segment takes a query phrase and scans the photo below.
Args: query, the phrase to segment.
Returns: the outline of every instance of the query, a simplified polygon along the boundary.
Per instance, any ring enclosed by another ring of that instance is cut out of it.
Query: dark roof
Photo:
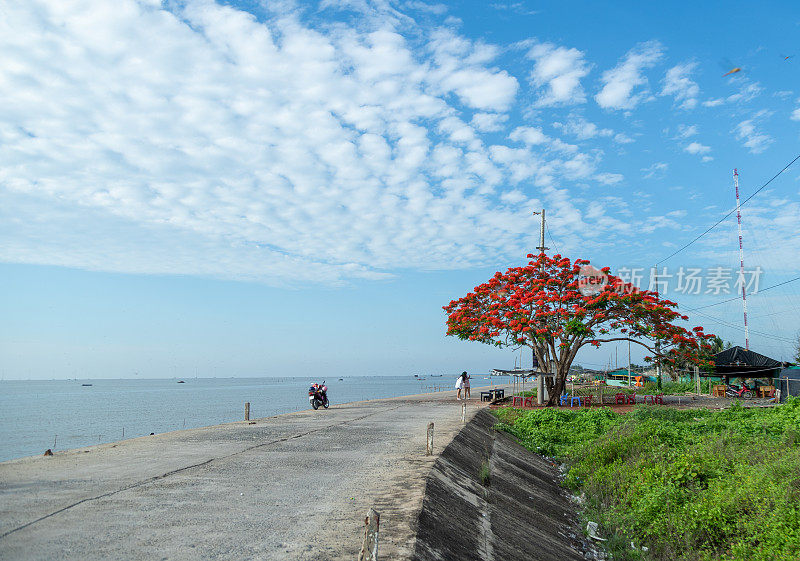
[[[750,350],[738,346],[734,346],[714,355],[714,361],[716,366],[745,366],[765,368],[780,368],[783,363]]]

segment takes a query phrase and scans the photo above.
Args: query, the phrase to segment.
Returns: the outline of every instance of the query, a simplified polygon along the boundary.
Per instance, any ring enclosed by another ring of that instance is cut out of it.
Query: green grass
[[[682,411],[669,408],[638,407],[630,414],[618,415],[605,408],[566,410],[553,408],[533,411],[498,410],[499,427],[513,434],[530,450],[563,460],[570,466],[563,485],[586,496],[585,517],[601,524],[614,559],[701,560],[761,560],[800,559],[800,399],[791,398],[787,404],[773,408],[743,408],[737,404],[723,412],[698,409]],[[630,548],[630,542],[650,548],[647,552]]]
[[[485,486],[489,486],[491,481],[491,474],[489,462],[485,460],[482,462],[481,467],[479,473],[479,477],[481,484]]]

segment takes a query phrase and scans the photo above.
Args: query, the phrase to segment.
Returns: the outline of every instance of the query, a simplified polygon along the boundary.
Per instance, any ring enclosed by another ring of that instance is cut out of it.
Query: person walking
[[[465,400],[470,399],[471,396],[470,391],[470,377],[465,370],[464,372],[462,372],[463,385]]]

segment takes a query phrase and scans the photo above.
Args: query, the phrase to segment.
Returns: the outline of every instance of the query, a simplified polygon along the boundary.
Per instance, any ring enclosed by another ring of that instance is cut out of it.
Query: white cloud
[[[727,97],[725,101],[732,102],[745,102],[750,101],[761,94],[762,89],[758,83],[751,83],[744,80],[738,92]]]
[[[509,136],[509,138],[514,141],[519,141],[529,145],[538,145],[550,141],[549,137],[543,133],[541,129],[536,127],[517,127]]]
[[[792,113],[790,117],[791,120],[800,121],[800,108],[796,108]]]
[[[647,78],[641,72],[654,66],[663,56],[662,48],[659,42],[651,41],[637,45],[627,53],[622,61],[614,68],[603,73],[602,78],[603,87],[595,97],[596,102],[604,109],[632,109],[650,95]],[[641,87],[640,91],[633,93],[636,89]]]
[[[736,136],[750,152],[755,154],[764,152],[774,141],[773,138],[757,129],[756,123],[769,115],[766,111],[759,111],[750,119],[741,122],[735,127],[734,131]]]
[[[449,30],[442,29],[434,33],[432,43],[434,68],[430,71],[428,80],[438,93],[456,93],[462,102],[473,108],[486,111],[502,111],[507,109],[515,97],[518,87],[518,81],[506,71],[486,67],[497,55],[497,49],[489,45],[473,43]]]
[[[588,205],[567,188],[571,182],[621,182],[621,176],[601,170],[601,151],[587,153],[532,126],[514,128],[507,142],[488,143],[483,133],[501,130],[516,99],[517,79],[495,66],[500,49],[447,31],[417,28],[407,33],[408,19],[385,3],[374,10],[365,2],[355,7],[371,16],[324,27],[303,20],[302,13],[275,3],[264,18],[206,0],[175,3],[89,0],[81,4],[20,2],[5,6],[0,23],[0,146],[0,261],[59,265],[120,272],[199,275],[282,284],[311,283],[385,278],[402,269],[446,269],[480,266],[525,254],[530,245],[530,209],[545,206],[557,217],[564,242],[586,240],[583,234],[601,223],[620,236],[634,232],[638,222],[615,220],[612,209],[591,209],[600,222],[584,220]],[[578,91],[565,78],[551,95]]]
[[[590,66],[586,63],[584,53],[574,48],[558,47],[549,43],[536,45],[527,52],[527,57],[535,62],[530,75],[531,82],[537,89],[538,97],[534,105],[540,107],[577,104],[585,102],[586,97],[580,82],[589,72]]]
[[[554,122],[553,126],[562,130],[566,133],[574,136],[581,140],[587,140],[596,137],[608,137],[614,134],[613,130],[609,129],[602,129],[595,124],[586,120],[582,115],[571,114],[567,119],[566,123]]]
[[[697,98],[700,92],[700,87],[689,77],[697,66],[697,63],[686,63],[677,65],[669,69],[666,74],[661,95],[670,95],[674,97],[676,103],[680,108],[687,109],[692,109],[696,106],[698,102]]]
[[[669,166],[667,163],[661,162],[657,162],[646,168],[639,170],[643,172],[643,178],[647,179],[652,178],[660,179],[664,177]]]
[[[601,183],[605,185],[614,185],[624,180],[624,176],[620,174],[614,173],[602,173],[595,175],[595,179]]]
[[[635,140],[627,135],[623,133],[617,133],[614,137],[614,142],[618,143],[619,144],[629,144],[635,142]]]
[[[413,1],[408,1],[404,4],[409,8],[423,12],[426,12],[438,15],[442,15],[446,13],[448,9],[445,4],[431,4],[421,1],[415,0]]]
[[[698,134],[698,127],[695,125],[688,126],[682,124],[678,126],[678,138],[685,139]]]
[[[724,104],[725,100],[721,98],[715,98],[717,99],[713,99],[702,102],[703,107],[715,107]]]
[[[474,128],[482,132],[495,132],[503,129],[505,123],[508,119],[508,114],[492,113],[476,113],[473,117],[471,123]]]
[[[517,80],[490,66],[497,49],[453,35],[435,35],[428,44],[416,45],[382,22],[376,27],[316,29],[279,10],[263,23],[243,11],[206,1],[183,2],[174,13],[160,6],[122,0],[112,3],[52,4],[46,9],[28,10],[28,3],[5,9],[0,36],[6,71],[1,69],[0,92],[5,100],[0,115],[0,205],[6,212],[40,228],[0,228],[0,261],[47,263],[128,272],[180,273],[254,279],[272,283],[337,282],[352,278],[380,278],[398,267],[453,268],[484,261],[488,249],[524,253],[520,232],[528,220],[523,211],[500,210],[490,193],[507,172],[494,165],[473,128],[456,117],[463,107],[501,109],[512,102]],[[457,162],[444,172],[433,167],[431,154],[451,145]],[[476,243],[474,235],[485,228],[486,237]]]
[[[706,154],[711,151],[710,147],[697,142],[692,142],[684,148],[684,151],[694,155],[699,155]]]
[[[500,11],[505,11],[521,15],[535,15],[539,13],[538,11],[532,10],[526,6],[523,2],[496,2],[489,4],[489,6]]]

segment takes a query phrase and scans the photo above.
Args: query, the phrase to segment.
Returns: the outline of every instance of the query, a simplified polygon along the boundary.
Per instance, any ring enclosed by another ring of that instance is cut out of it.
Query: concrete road
[[[454,391],[333,406],[329,410],[307,411],[258,420],[162,434],[60,453],[52,457],[34,457],[0,463],[0,559],[294,559],[298,560],[357,559],[365,513],[372,506],[382,514],[380,552],[387,559],[405,559],[414,549],[414,521],[421,506],[425,478],[435,457],[425,457],[427,423],[435,422],[434,452],[441,452],[461,427],[461,403],[454,400]],[[482,406],[474,396],[468,407],[468,419]]]

